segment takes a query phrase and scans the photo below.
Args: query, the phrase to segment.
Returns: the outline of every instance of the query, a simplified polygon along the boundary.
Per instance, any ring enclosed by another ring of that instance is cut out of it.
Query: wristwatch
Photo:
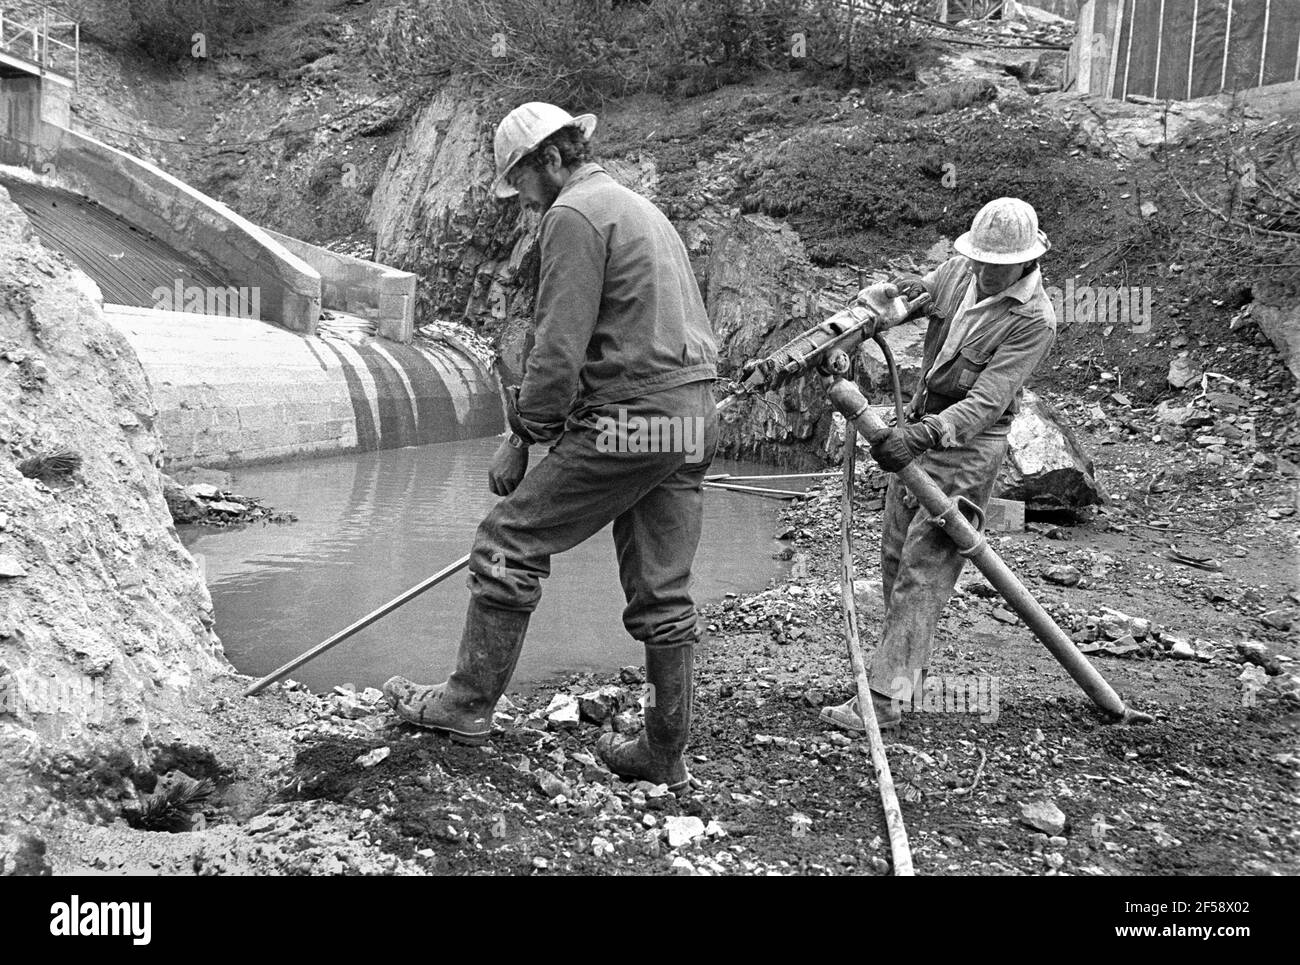
[[[526,449],[527,445],[523,439],[516,433],[512,432],[507,439],[508,444],[513,448],[520,449]]]

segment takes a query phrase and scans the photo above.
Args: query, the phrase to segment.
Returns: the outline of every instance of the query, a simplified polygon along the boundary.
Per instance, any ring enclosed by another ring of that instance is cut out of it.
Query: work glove
[[[914,274],[904,274],[895,278],[892,283],[898,290],[900,294],[909,300],[913,300],[922,294],[930,293],[922,276]]]
[[[886,435],[871,445],[869,450],[872,457],[885,472],[896,473],[900,472],[912,461],[913,457],[900,431],[896,429],[890,429]]]
[[[872,456],[885,472],[897,473],[911,463],[915,457],[935,447],[939,442],[940,434],[937,422],[933,416],[927,416],[922,422],[891,428],[887,434],[869,448]]]
[[[901,295],[899,288],[891,283],[878,283],[862,289],[857,296],[857,304],[864,306],[877,317],[877,332],[899,325],[905,318],[908,312],[907,301]]]

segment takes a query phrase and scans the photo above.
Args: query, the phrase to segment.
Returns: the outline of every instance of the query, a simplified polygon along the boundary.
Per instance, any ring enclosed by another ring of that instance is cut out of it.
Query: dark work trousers
[[[870,687],[879,694],[907,701],[933,653],[936,625],[966,561],[954,544],[895,476],[891,477],[887,491],[883,526],[881,558],[885,619],[880,643],[871,660]],[[987,505],[1008,446],[1006,434],[983,433],[962,446],[927,451],[913,463],[927,472],[948,497],[965,496],[983,510]]]
[[[568,419],[564,433],[513,493],[498,502],[478,528],[469,563],[471,594],[482,604],[501,609],[532,612],[541,600],[540,580],[550,575],[551,557],[581,543],[612,522],[621,582],[627,602],[622,621],[631,636],[649,646],[677,646],[698,640],[697,612],[690,591],[691,570],[701,533],[703,505],[702,482],[717,445],[717,417],[710,380],[687,384],[643,397],[580,410]],[[660,451],[632,451],[643,447]]]

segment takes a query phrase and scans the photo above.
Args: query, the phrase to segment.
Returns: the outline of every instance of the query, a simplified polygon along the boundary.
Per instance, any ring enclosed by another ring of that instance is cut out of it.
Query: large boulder
[[[1300,380],[1300,285],[1285,286],[1281,284],[1258,284],[1254,289],[1256,298],[1251,307],[1252,316],[1262,331],[1273,343],[1295,377]]]
[[[202,519],[206,513],[206,507],[188,488],[181,485],[172,477],[163,475],[163,494],[174,523],[191,523]]]
[[[900,386],[905,399],[914,394],[922,376],[924,344],[928,323],[923,319],[892,327],[884,335],[884,340],[889,348],[899,375]],[[863,387],[892,396],[892,383],[884,355],[875,341],[867,341],[860,350],[858,358],[859,382]]]
[[[1037,98],[1036,106],[1057,118],[1071,129],[1075,144],[1099,155],[1118,156],[1131,161],[1144,160],[1183,142],[1199,130],[1220,128],[1226,125],[1226,111],[1222,105],[1198,100],[1189,101],[1138,103],[1117,100],[1069,91],[1054,91]]]
[[[1082,448],[1073,432],[1051,405],[1030,390],[1025,390],[1022,408],[1011,425],[1008,451],[995,494],[1003,498],[1021,500],[1031,509],[1053,511],[1072,511],[1104,502],[1105,497],[1095,477],[1093,464]]]

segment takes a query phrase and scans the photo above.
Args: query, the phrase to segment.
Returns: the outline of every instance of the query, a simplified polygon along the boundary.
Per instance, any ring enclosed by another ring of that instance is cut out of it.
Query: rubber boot
[[[860,713],[857,695],[845,704],[823,707],[818,718],[823,722],[844,730],[859,733],[866,733],[866,727]],[[878,726],[882,731],[896,726],[901,722],[901,712],[897,702],[872,690],[871,694],[874,711]]]
[[[675,793],[689,789],[691,778],[683,758],[691,720],[693,695],[694,645],[684,644],[675,647],[645,647],[646,670],[651,700],[645,711],[645,728],[636,738],[606,733],[598,743],[598,753],[610,770],[627,780],[644,780],[656,784],[665,784]]]
[[[391,677],[383,687],[384,695],[398,716],[409,723],[443,732],[457,742],[482,745],[490,735],[493,711],[510,680],[519,657],[531,613],[498,609],[486,606],[471,598],[458,654],[456,669],[445,683],[431,686],[418,685],[400,676]]]
[[[906,702],[917,702],[924,691],[925,682],[928,677],[928,667],[916,672],[913,688],[913,697],[905,700],[895,700],[872,689],[871,693],[878,726],[882,731],[899,725],[901,721],[901,705]],[[851,699],[843,704],[823,707],[818,718],[823,722],[851,732],[865,733],[866,729],[859,712],[858,698],[855,694]]]

